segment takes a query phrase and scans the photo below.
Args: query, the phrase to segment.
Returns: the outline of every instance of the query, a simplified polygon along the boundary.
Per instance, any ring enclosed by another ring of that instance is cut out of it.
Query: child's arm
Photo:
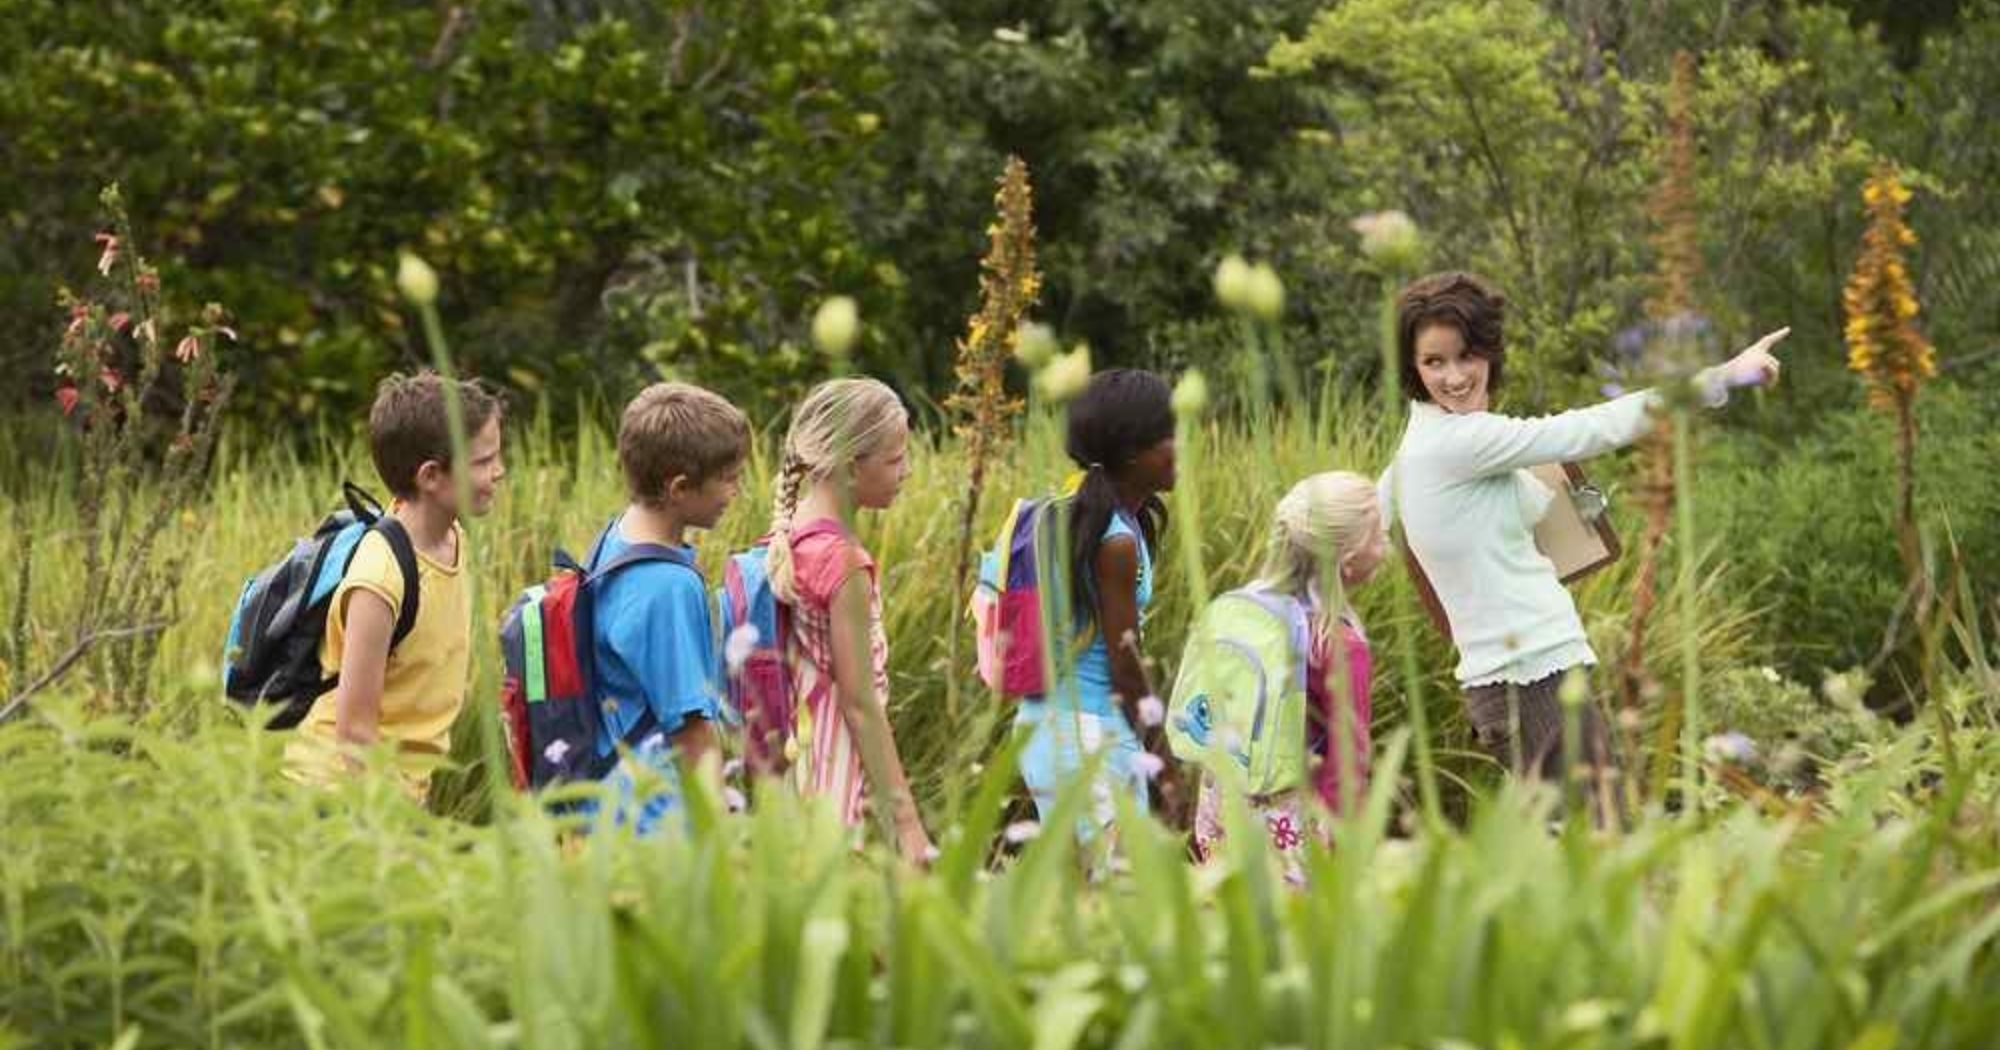
[[[354,588],[345,595],[344,637],[335,695],[335,736],[346,752],[349,765],[358,769],[360,762],[351,752],[372,746],[378,738],[386,666],[396,615],[388,601],[372,591]]]
[[[870,633],[869,579],[865,572],[855,570],[839,585],[831,605],[831,636],[836,702],[859,749],[865,773],[877,801],[893,815],[898,848],[906,859],[924,865],[932,845],[921,822],[883,705],[876,699]]]
[[[670,738],[670,746],[684,770],[690,773],[701,768],[701,763],[707,755],[718,750],[718,739],[712,722],[706,718],[690,716]]]
[[[1185,795],[1161,725],[1147,725],[1140,709],[1145,698],[1156,697],[1141,655],[1137,600],[1139,562],[1136,542],[1129,536],[1111,536],[1102,543],[1096,556],[1095,575],[1099,627],[1106,642],[1112,686],[1117,703],[1145,749],[1161,761],[1160,771],[1154,779],[1163,819],[1172,827],[1185,825]]]
[[[1130,725],[1146,739],[1151,750],[1151,737],[1158,736],[1157,727],[1145,727],[1138,711],[1142,698],[1154,695],[1139,646],[1139,620],[1137,602],[1139,563],[1136,543],[1129,536],[1107,537],[1096,555],[1095,576],[1099,626],[1107,646],[1113,692]]]

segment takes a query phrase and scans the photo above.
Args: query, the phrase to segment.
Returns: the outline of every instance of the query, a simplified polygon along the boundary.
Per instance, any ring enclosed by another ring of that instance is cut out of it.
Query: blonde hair
[[[1339,557],[1346,552],[1363,548],[1383,525],[1375,484],[1361,475],[1344,471],[1331,471],[1313,475],[1296,483],[1277,504],[1266,558],[1258,581],[1262,586],[1304,599],[1313,593],[1315,583],[1330,584],[1334,593],[1323,595],[1317,615],[1318,626],[1330,629],[1347,609],[1339,580]]]
[[[797,600],[790,538],[795,513],[803,491],[867,455],[880,451],[896,432],[908,423],[907,412],[891,387],[871,378],[844,378],[825,381],[814,388],[795,410],[786,438],[777,475],[767,572],[775,596],[789,603]]]
[[[685,476],[698,485],[744,460],[749,452],[750,433],[746,417],[736,406],[711,391],[681,382],[659,382],[646,387],[625,407],[618,436],[618,455],[631,500],[644,506],[658,507],[673,477]]]

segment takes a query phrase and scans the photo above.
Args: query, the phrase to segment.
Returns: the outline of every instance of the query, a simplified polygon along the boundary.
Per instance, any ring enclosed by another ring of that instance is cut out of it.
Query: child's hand
[[[918,819],[898,820],[897,836],[898,850],[903,858],[920,869],[928,869],[937,852],[936,848]]]

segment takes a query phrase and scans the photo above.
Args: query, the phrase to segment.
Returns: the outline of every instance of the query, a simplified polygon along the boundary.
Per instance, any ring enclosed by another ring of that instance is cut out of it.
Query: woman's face
[[[1489,407],[1488,381],[1490,364],[1487,359],[1471,351],[1459,329],[1449,324],[1429,325],[1418,332],[1414,346],[1414,354],[1418,370],[1431,401],[1447,412],[1458,414],[1485,412]]]

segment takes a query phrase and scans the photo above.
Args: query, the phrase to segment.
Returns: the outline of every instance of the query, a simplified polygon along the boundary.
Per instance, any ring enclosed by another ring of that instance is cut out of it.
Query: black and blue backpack
[[[391,639],[390,652],[411,632],[419,609],[419,580],[414,544],[400,521],[386,513],[373,497],[351,482],[342,485],[346,506],[327,517],[312,535],[296,540],[290,552],[249,579],[242,589],[230,621],[222,663],[223,690],[229,699],[252,709],[275,706],[279,708],[266,724],[269,729],[291,729],[306,717],[316,699],[337,685],[337,676],[323,676],[319,656],[331,600],[364,537],[371,532],[383,535],[402,573],[404,596]]]

